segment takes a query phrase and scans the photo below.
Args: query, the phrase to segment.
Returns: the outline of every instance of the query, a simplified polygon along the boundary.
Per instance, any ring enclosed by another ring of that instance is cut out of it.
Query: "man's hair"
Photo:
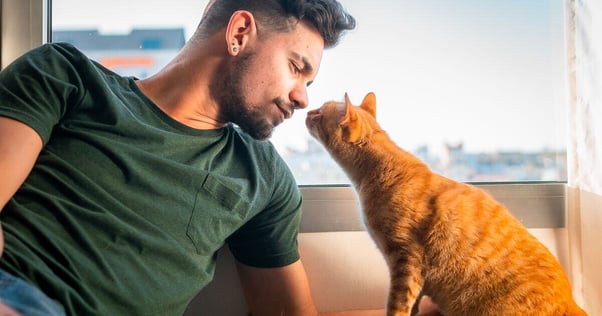
[[[219,30],[227,26],[231,16],[236,10],[245,10],[251,12],[257,22],[259,32],[265,31],[265,35],[274,32],[287,32],[293,29],[297,23],[304,22],[316,29],[323,39],[325,48],[336,46],[343,32],[355,28],[355,20],[343,7],[337,0],[213,0],[208,6],[194,37],[209,37]]]

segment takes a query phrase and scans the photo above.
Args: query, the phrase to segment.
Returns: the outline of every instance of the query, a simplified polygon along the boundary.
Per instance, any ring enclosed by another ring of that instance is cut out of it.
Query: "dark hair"
[[[207,9],[203,18],[197,30],[200,36],[209,36],[226,26],[232,14],[238,10],[247,10],[254,15],[259,30],[264,30],[268,32],[286,32],[292,30],[298,22],[304,22],[314,27],[322,37],[326,48],[336,46],[343,32],[354,29],[356,24],[355,20],[343,7],[337,0],[216,0]]]

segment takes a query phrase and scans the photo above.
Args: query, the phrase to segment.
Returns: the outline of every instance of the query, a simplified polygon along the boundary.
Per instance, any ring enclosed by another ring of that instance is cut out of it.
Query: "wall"
[[[45,36],[44,32],[46,29],[44,26],[46,22],[45,9],[45,0],[0,0],[2,9],[1,26],[0,28],[1,32],[0,40],[2,41],[0,56],[0,69],[3,68],[19,56],[30,49],[38,46],[44,42]]]
[[[567,62],[569,94],[569,100],[568,193],[568,220],[571,268],[575,290],[580,297],[582,305],[590,315],[602,315],[602,272],[599,268],[599,263],[602,259],[599,241],[602,236],[602,79],[602,40],[602,3],[598,0],[567,0]]]
[[[384,309],[389,285],[388,270],[384,260],[366,231],[339,231],[335,232],[319,232],[303,233],[299,235],[300,252],[310,283],[314,299],[319,311],[361,310]],[[188,316],[201,315],[246,315],[246,307],[235,269],[234,260],[230,252],[225,247],[220,250],[214,279],[193,301],[184,315]],[[532,228],[528,230],[542,241],[559,260],[564,267],[567,263],[566,228]]]
[[[373,309],[384,309],[388,291],[389,277],[387,265],[366,231],[355,231],[353,232],[338,232],[304,233],[299,236],[300,250],[310,283],[315,302],[320,311],[356,310]],[[534,235],[548,247],[564,266],[567,262],[566,249],[566,229],[562,228],[550,229],[546,228],[528,229]]]

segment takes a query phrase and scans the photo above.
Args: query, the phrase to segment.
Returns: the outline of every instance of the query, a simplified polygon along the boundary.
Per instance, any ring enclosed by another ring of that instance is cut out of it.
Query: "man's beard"
[[[231,67],[226,70],[221,82],[211,88],[211,92],[214,98],[219,103],[219,120],[236,124],[244,131],[255,139],[262,140],[268,139],[272,134],[274,128],[274,124],[266,119],[261,110],[263,106],[247,104],[242,91],[242,79],[248,68],[249,61],[252,57],[252,53],[247,53],[244,55],[240,56],[235,59]]]

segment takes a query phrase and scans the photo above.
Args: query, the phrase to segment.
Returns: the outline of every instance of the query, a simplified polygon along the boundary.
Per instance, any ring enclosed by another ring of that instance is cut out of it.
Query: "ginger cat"
[[[574,301],[569,282],[561,266],[545,246],[532,236],[520,222],[512,216],[506,208],[481,189],[446,178],[433,172],[418,158],[398,147],[379,126],[375,118],[375,95],[369,92],[360,106],[353,106],[345,94],[345,103],[327,102],[321,108],[308,112],[306,122],[310,134],[318,140],[349,176],[361,202],[364,222],[388,264],[391,279],[387,307],[387,315],[409,315],[417,311],[414,305],[422,295],[429,295],[444,315],[497,315],[587,315]]]

